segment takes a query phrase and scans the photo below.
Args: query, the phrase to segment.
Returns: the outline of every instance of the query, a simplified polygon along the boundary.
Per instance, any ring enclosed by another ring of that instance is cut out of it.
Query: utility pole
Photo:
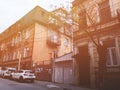
[[[22,42],[21,44],[22,38],[21,34],[22,36],[21,32],[18,32],[18,33],[20,36],[20,42],[19,40],[20,48],[19,58],[18,65],[18,72],[20,70],[21,62],[22,54],[21,56],[22,51],[21,53],[22,44],[21,46]]]

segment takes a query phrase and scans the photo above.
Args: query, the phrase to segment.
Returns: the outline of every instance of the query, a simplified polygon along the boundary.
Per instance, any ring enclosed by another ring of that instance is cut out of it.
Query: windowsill
[[[120,67],[120,65],[107,65],[107,68],[113,68]]]

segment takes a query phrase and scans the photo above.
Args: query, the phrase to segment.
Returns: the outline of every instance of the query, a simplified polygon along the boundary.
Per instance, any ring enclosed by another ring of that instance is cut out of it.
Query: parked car
[[[1,78],[1,73],[2,67],[0,67],[0,76]]]
[[[3,72],[7,69],[5,67],[1,67],[0,70],[0,74],[1,78],[3,76]]]
[[[19,70],[21,71],[17,71],[13,73],[12,74],[12,79],[19,80],[21,82],[25,81],[26,80],[30,80],[28,81],[34,82],[34,81],[36,77],[32,70]]]
[[[1,69],[1,76],[4,78],[10,78],[12,72],[16,71],[16,68],[9,67],[5,67]]]

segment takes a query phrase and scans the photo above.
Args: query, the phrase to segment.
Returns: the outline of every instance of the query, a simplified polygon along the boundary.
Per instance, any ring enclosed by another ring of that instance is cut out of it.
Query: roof
[[[49,12],[44,9],[38,6],[37,6],[34,8],[20,19],[12,25],[6,29],[6,30],[1,33],[0,34],[0,41],[10,36],[16,32],[18,32],[18,31],[22,29],[20,28],[24,28],[34,23],[34,22],[38,22],[44,25],[48,24],[47,23],[47,18],[46,17],[48,13]]]
[[[62,56],[55,58],[55,62],[66,61],[68,61],[72,60],[72,52],[71,52],[69,53],[68,53]]]

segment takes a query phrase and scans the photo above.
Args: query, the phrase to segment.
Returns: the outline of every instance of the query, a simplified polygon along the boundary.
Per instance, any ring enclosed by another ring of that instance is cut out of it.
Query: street
[[[41,84],[36,81],[34,83],[30,83],[24,82],[26,83],[21,83],[19,82],[6,79],[0,78],[0,90],[62,90],[56,86],[52,85],[54,86],[50,85],[46,86],[48,85],[45,86],[43,85],[39,85]]]
[[[60,84],[50,82],[44,81],[39,81],[35,80],[35,81],[36,82],[32,83],[27,82],[21,83],[20,82],[7,79],[0,78],[0,90],[98,90],[96,89],[84,88],[70,85]]]

